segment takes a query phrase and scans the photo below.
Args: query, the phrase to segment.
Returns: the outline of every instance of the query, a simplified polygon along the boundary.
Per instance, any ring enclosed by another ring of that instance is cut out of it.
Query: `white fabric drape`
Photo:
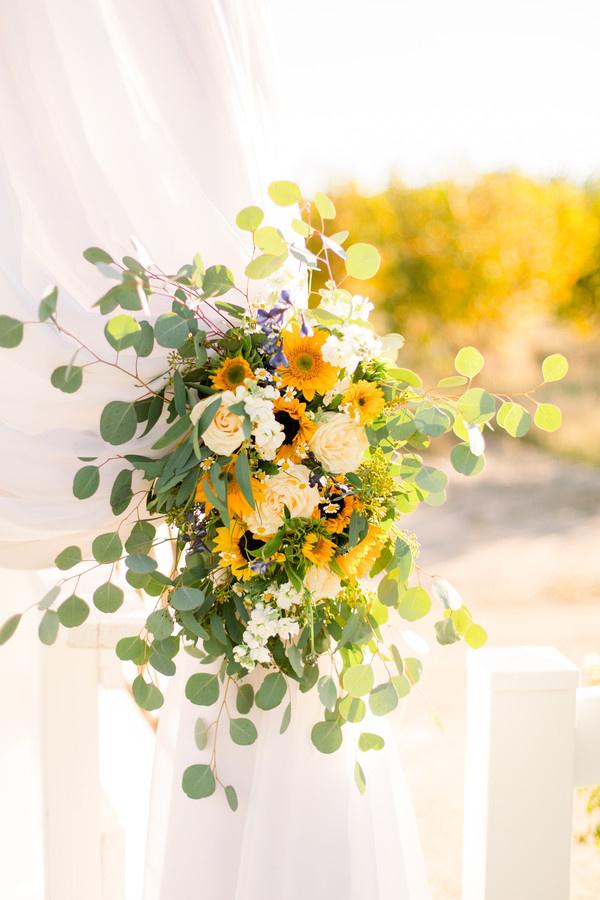
[[[207,263],[224,262],[239,270],[246,252],[231,224],[238,208],[260,198],[267,176],[287,177],[269,163],[283,139],[268,137],[267,118],[273,81],[263,60],[269,57],[261,4],[249,0],[0,0],[0,312],[35,321],[40,297],[48,284],[59,285],[59,321],[100,353],[105,350],[102,319],[89,307],[108,284],[81,256],[82,247],[100,244],[115,255],[131,252],[129,237],[135,235],[164,269],[176,268],[199,250]],[[223,772],[239,791],[240,810],[232,815],[220,794],[202,803],[188,800],[180,790],[182,768],[199,755],[193,749],[193,724],[198,711],[183,698],[184,682],[196,664],[186,656],[169,691],[159,728],[144,900],[295,900],[309,896],[315,900],[426,900],[428,895],[410,803],[391,737],[385,750],[365,761],[369,791],[361,798],[353,785],[351,752],[324,758],[309,745],[308,730],[318,714],[314,697],[297,697],[290,731],[279,737],[279,712],[261,715],[259,742],[253,748],[237,748],[224,735],[220,755]],[[76,457],[104,452],[96,432],[101,409],[109,400],[135,395],[135,387],[120,374],[98,366],[86,371],[82,391],[68,396],[49,386],[49,371],[69,360],[75,347],[46,325],[28,329],[23,347],[0,353],[0,565],[19,568],[47,566],[66,543],[82,543],[112,524],[107,497],[114,472],[105,472],[97,496],[82,502],[70,496]],[[148,376],[161,370],[165,352],[158,347],[143,367]],[[140,450],[152,442],[137,441]]]

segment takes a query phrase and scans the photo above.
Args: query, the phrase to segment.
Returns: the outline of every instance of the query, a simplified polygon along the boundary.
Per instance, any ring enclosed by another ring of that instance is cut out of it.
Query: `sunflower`
[[[382,390],[376,385],[365,380],[359,380],[348,388],[343,396],[343,402],[344,406],[349,408],[351,412],[357,413],[360,419],[363,424],[368,424],[374,421],[381,412],[385,404],[384,396]]]
[[[309,533],[305,539],[302,548],[303,555],[317,566],[324,566],[331,558],[335,550],[335,546],[333,542],[327,538],[315,533]]]
[[[335,558],[347,579],[363,578],[370,569],[378,556],[385,539],[383,532],[378,526],[369,525],[367,535],[354,547],[344,554]]]
[[[293,387],[302,392],[307,401],[312,400],[316,392],[323,395],[333,387],[337,380],[338,370],[324,360],[321,353],[321,349],[328,336],[325,331],[315,331],[312,336],[305,337],[300,335],[298,325],[293,330],[284,332],[283,337],[283,349],[288,365],[278,369],[282,385]]]
[[[227,480],[227,506],[229,514],[242,518],[250,515],[252,509],[246,499],[234,474],[233,463],[225,468],[225,476]],[[200,480],[197,485],[195,497],[195,501],[204,503],[207,512],[213,508],[205,493],[204,486],[207,482],[208,475],[204,475]],[[259,500],[263,492],[263,484],[257,478],[251,478],[251,483],[252,491],[255,501]]]
[[[253,377],[253,373],[247,361],[242,356],[237,357],[225,360],[211,377],[213,386],[218,389],[235,391],[237,387],[244,384],[245,379]]]
[[[340,533],[347,527],[353,511],[358,505],[355,497],[351,495],[338,495],[330,496],[325,503],[320,508],[320,517],[325,520],[325,526],[330,533]]]
[[[238,521],[233,521],[229,527],[221,527],[216,529],[216,536],[214,542],[214,549],[219,554],[221,565],[230,568],[233,575],[238,579],[244,581],[248,580],[258,574],[251,570],[250,565],[254,558],[251,553],[263,546],[264,542],[257,539]]]
[[[283,427],[285,438],[277,453],[277,460],[288,459],[294,462],[300,462],[304,455],[302,450],[312,436],[316,429],[315,423],[305,415],[306,405],[295,399],[286,399],[282,397],[273,403],[275,420]]]

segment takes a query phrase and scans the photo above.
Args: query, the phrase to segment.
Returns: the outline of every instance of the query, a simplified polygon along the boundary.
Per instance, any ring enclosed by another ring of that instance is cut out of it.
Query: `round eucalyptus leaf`
[[[243,684],[238,689],[236,700],[236,707],[238,712],[242,715],[246,715],[252,707],[254,703],[254,690],[251,684]]]
[[[0,646],[7,642],[13,635],[16,631],[21,619],[21,614],[15,614],[5,621],[3,625],[0,628]]]
[[[487,633],[483,627],[474,623],[468,627],[464,635],[465,642],[473,649],[478,649],[486,643],[487,639]]]
[[[39,321],[43,322],[55,315],[58,295],[58,290],[56,286],[53,286],[47,291],[40,302],[38,310],[38,315]]]
[[[449,415],[439,408],[425,406],[420,409],[415,416],[413,421],[415,426],[420,433],[433,437],[439,436],[449,430],[452,424]]]
[[[104,613],[114,613],[122,606],[124,599],[124,592],[120,587],[110,582],[106,582],[98,587],[94,590],[93,599],[94,604],[98,610]]]
[[[415,621],[427,615],[431,608],[431,599],[428,593],[424,588],[418,586],[407,589],[402,596],[398,607],[398,611],[401,617],[409,621]]]
[[[398,584],[396,580],[385,577],[380,582],[377,591],[379,599],[384,606],[388,607],[394,607],[398,601],[399,593]]]
[[[58,569],[63,570],[67,570],[73,567],[82,561],[81,549],[75,545],[71,545],[60,552],[55,559],[55,564]]]
[[[174,675],[176,671],[176,666],[174,660],[156,651],[150,653],[149,661],[149,665],[153,667],[155,670],[164,675],[170,677]]]
[[[401,674],[399,675],[392,676],[391,680],[398,697],[401,699],[408,695],[412,686],[406,677]]]
[[[323,219],[334,219],[336,215],[336,209],[334,204],[330,198],[325,194],[321,192],[317,192],[315,195],[314,202],[319,213]]]
[[[199,750],[205,749],[208,743],[208,727],[206,722],[203,718],[198,718],[195,725],[194,732],[194,736],[196,745]]]
[[[554,432],[560,428],[562,421],[562,416],[560,408],[554,404],[546,403],[539,403],[535,412],[534,419],[535,425],[540,429],[549,432]]]
[[[204,601],[205,597],[204,593],[199,589],[184,586],[176,589],[171,595],[169,599],[170,605],[175,609],[181,611],[191,611],[199,608]]]
[[[119,535],[115,532],[110,532],[97,536],[92,543],[92,553],[96,561],[100,563],[113,563],[121,557],[123,550],[122,544]]]
[[[301,198],[301,191],[297,184],[291,181],[282,180],[273,182],[268,186],[268,192],[271,199],[276,204],[282,206],[290,206],[300,202]]]
[[[257,247],[264,253],[279,256],[287,252],[287,244],[277,229],[271,226],[258,228],[254,235],[254,240]]]
[[[107,252],[100,248],[96,247],[88,247],[83,253],[84,258],[89,262],[95,265],[100,263],[108,265],[114,262],[113,258]]]
[[[38,635],[41,642],[48,646],[52,645],[56,640],[60,625],[60,619],[58,613],[53,610],[46,610],[40,621],[38,629]]]
[[[167,609],[163,608],[152,611],[146,621],[146,626],[148,630],[153,636],[156,642],[168,637],[172,634],[174,626],[173,621]]]
[[[454,364],[456,370],[459,374],[468,378],[473,378],[483,369],[484,363],[484,357],[475,347],[469,346],[459,350],[455,358]]]
[[[280,672],[268,674],[264,679],[256,695],[255,700],[257,706],[264,710],[272,709],[278,706],[281,702],[286,692],[286,680]]]
[[[322,676],[318,682],[318,692],[321,702],[326,709],[333,711],[335,708],[337,700],[337,690],[334,680],[329,676]]]
[[[162,707],[164,700],[163,694],[154,684],[146,682],[142,676],[138,675],[134,680],[132,686],[132,690],[135,701],[141,708],[147,711],[153,711]]]
[[[10,349],[17,347],[22,342],[24,330],[23,322],[7,315],[0,315],[0,347]]]
[[[569,366],[567,360],[562,354],[556,353],[545,358],[542,365],[542,373],[545,382],[553,382],[561,380],[567,375]]]
[[[181,347],[186,340],[189,332],[187,321],[175,313],[172,312],[163,314],[157,318],[154,328],[154,334],[156,341],[160,346],[172,349],[177,349]]]
[[[185,769],[182,779],[182,787],[185,794],[192,799],[200,799],[210,796],[215,792],[216,784],[213,773],[209,765],[203,764],[195,764]]]
[[[497,423],[508,432],[512,437],[519,438],[523,436],[528,432],[532,421],[530,413],[520,404],[513,402],[504,402],[498,411],[497,416]]]
[[[157,567],[156,561],[147,555],[139,553],[135,553],[133,554],[129,554],[125,559],[125,564],[128,569],[133,572],[140,575],[146,575],[154,571]]]
[[[133,346],[136,340],[141,333],[141,326],[131,315],[125,314],[120,314],[110,319],[105,326],[104,333],[107,341],[115,350],[120,351],[129,347]]]
[[[362,732],[359,737],[358,745],[360,750],[363,752],[367,752],[371,750],[381,750],[385,745],[385,741],[383,737],[374,733],[368,732]]]
[[[261,225],[264,215],[263,211],[257,206],[250,206],[240,210],[236,217],[236,225],[242,230],[253,232]]]
[[[156,533],[155,527],[149,522],[143,521],[138,521],[133,527],[129,536],[125,542],[125,548],[130,554],[139,553],[146,554],[151,549]]]
[[[350,695],[343,698],[339,704],[339,713],[346,721],[354,723],[361,722],[366,713],[366,705],[362,699],[353,697]]]
[[[381,259],[380,254],[374,246],[366,243],[357,243],[352,245],[347,249],[346,254],[345,265],[347,274],[351,277],[360,280],[366,280],[372,278],[376,273],[380,267]]]
[[[392,683],[389,682],[384,684],[379,685],[372,690],[369,697],[369,705],[373,714],[379,716],[387,715],[395,709],[398,703],[398,695]]]
[[[475,456],[471,451],[467,443],[461,443],[454,446],[450,456],[452,465],[456,471],[467,476],[479,474],[485,468],[485,458],[483,455],[479,456]]]
[[[89,615],[90,610],[88,604],[81,598],[73,594],[59,606],[57,611],[60,622],[64,627],[71,628],[77,627],[84,623]]]
[[[370,692],[374,683],[374,675],[372,667],[369,665],[360,664],[349,668],[342,674],[342,683],[344,688],[351,696],[360,697]]]
[[[100,471],[98,466],[94,465],[86,465],[78,470],[74,477],[72,490],[75,497],[79,499],[86,499],[92,496],[98,488],[100,481]]]
[[[45,610],[49,608],[60,595],[60,588],[57,586],[53,586],[44,596],[38,603],[38,610]]]
[[[343,740],[342,730],[339,724],[335,721],[325,721],[316,723],[313,727],[311,733],[311,739],[315,747],[321,752],[327,754],[335,752],[341,747]]]
[[[463,418],[470,424],[482,424],[490,420],[495,413],[496,405],[494,398],[488,392],[481,388],[472,388],[462,395],[458,402],[458,408]]]
[[[229,806],[231,810],[235,812],[238,807],[238,799],[237,794],[234,787],[230,785],[225,787],[225,795]]]
[[[188,700],[196,705],[209,706],[213,705],[218,699],[220,691],[220,687],[217,675],[212,673],[195,673],[188,679],[185,690],[185,694]]]
[[[445,473],[433,467],[427,466],[423,466],[417,473],[415,477],[416,484],[421,488],[431,493],[441,493],[447,485],[448,479]]]
[[[255,280],[260,280],[274,274],[277,270],[281,268],[287,257],[287,251],[281,255],[263,254],[250,261],[244,270],[248,278]]]
[[[135,434],[137,426],[137,418],[134,404],[130,402],[118,401],[111,401],[103,409],[100,421],[100,432],[103,439],[111,445],[120,445],[132,439]]]
[[[258,735],[256,727],[250,719],[244,718],[231,718],[229,724],[230,737],[234,743],[241,745],[252,745],[256,740]]]
[[[83,371],[82,367],[71,365],[57,367],[51,374],[51,384],[56,388],[66,393],[74,393],[81,387],[83,379]]]
[[[115,650],[117,657],[123,661],[134,661],[145,658],[146,652],[146,645],[144,641],[137,636],[128,636],[118,640]]]

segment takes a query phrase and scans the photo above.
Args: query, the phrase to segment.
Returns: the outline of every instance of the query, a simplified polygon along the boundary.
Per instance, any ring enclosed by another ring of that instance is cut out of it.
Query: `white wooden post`
[[[578,689],[577,695],[576,736],[574,785],[577,787],[600,784],[600,686],[591,686]]]
[[[53,647],[41,647],[40,741],[44,814],[45,900],[123,900],[125,855],[123,830],[101,790],[99,765],[98,686],[115,687],[123,681],[117,670],[120,664],[114,655],[114,646],[121,637],[136,633],[145,619],[138,612],[128,611],[102,622],[92,618],[77,630],[60,636],[59,641]]]
[[[467,729],[463,878],[463,900],[566,900],[569,895],[570,843],[574,778],[576,690],[579,678],[578,668],[553,648],[525,647],[481,650],[469,654],[468,720]]]

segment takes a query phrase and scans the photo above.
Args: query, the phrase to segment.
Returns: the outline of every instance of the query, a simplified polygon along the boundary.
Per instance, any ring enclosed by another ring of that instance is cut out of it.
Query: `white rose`
[[[317,566],[312,566],[307,572],[304,583],[306,588],[310,591],[314,600],[318,601],[324,599],[335,599],[341,589],[341,579],[328,568]]]
[[[262,499],[256,503],[256,507],[246,519],[247,526],[257,537],[266,538],[273,535],[283,523],[284,507],[287,507],[293,517],[310,518],[319,501],[319,493],[317,487],[311,487],[309,483],[310,470],[306,466],[290,464],[285,470],[265,479]]]
[[[202,439],[207,447],[214,453],[219,455],[230,456],[238,449],[244,440],[243,423],[241,417],[229,411],[229,407],[239,401],[231,391],[225,391],[220,396],[221,404],[209,426],[202,435]],[[212,394],[198,402],[193,408],[190,414],[192,424],[196,424],[206,407],[213,403],[219,395]]]
[[[310,449],[326,470],[336,474],[344,473],[356,470],[360,464],[368,445],[368,441],[364,427],[358,422],[343,413],[331,412],[325,414],[309,443]]]

